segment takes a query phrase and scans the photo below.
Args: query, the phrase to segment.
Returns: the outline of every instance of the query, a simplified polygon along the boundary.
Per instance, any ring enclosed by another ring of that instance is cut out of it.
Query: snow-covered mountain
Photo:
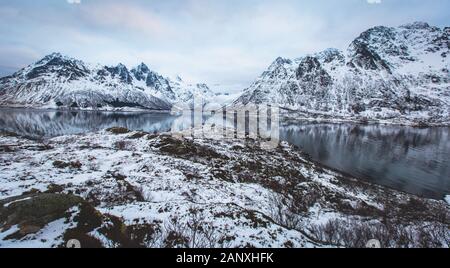
[[[98,65],[91,65],[76,59],[54,53],[23,69],[10,76],[0,79],[0,105],[6,106],[35,107],[47,107],[51,108],[64,107],[92,109],[126,109],[133,108],[159,110],[170,110],[173,104],[187,104],[191,103],[195,95],[202,95],[207,101],[213,94],[205,84],[190,84],[183,81],[179,78],[173,80],[166,78],[151,70],[143,63],[130,70],[123,64],[111,67]]]
[[[449,65],[450,61],[449,48],[450,27],[440,28],[431,26],[426,23],[418,22],[398,27],[375,27],[364,32],[350,44],[346,52],[335,49],[330,49],[314,54],[295,59],[278,58],[270,66],[233,104],[236,107],[250,103],[260,104],[265,103],[277,104],[284,108],[315,117],[365,118],[392,121],[399,121],[437,123],[450,122],[450,90]]]

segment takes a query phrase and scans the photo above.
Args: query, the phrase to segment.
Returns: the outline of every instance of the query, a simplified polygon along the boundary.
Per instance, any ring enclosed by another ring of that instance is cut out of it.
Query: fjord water
[[[350,175],[399,190],[430,198],[442,199],[446,194],[450,194],[450,128],[446,127],[420,128],[383,125],[327,124],[305,123],[286,124],[281,127],[280,134],[281,139],[297,146],[312,157],[312,159],[324,165],[346,173]],[[123,113],[76,111],[65,111],[14,109],[0,109],[0,131],[7,131],[34,138],[87,133],[101,130],[115,126],[125,127],[131,130],[140,130],[150,132],[169,132],[176,121],[177,126],[184,125],[188,126],[191,122],[179,122],[187,119],[163,113]]]

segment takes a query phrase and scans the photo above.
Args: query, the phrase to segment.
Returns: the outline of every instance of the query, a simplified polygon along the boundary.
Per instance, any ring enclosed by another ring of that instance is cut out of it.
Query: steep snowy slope
[[[130,71],[122,64],[113,67],[101,66],[92,66],[81,61],[55,53],[45,57],[41,60],[17,72],[11,76],[0,79],[0,106],[51,107],[51,108],[62,107],[93,109],[127,109],[132,108],[162,110],[170,110],[174,104],[191,102],[195,94],[203,94],[208,97],[209,89],[205,84],[190,85],[180,79],[175,82],[152,71],[143,63]]]
[[[450,27],[442,29],[417,22],[396,28],[376,27],[363,33],[351,43],[346,52],[335,49],[329,49],[322,52],[292,60],[279,58],[234,102],[235,106],[251,103],[277,103],[283,108],[321,117],[363,118],[385,120],[399,120],[432,123],[450,122],[449,43]]]
[[[132,69],[131,73],[134,78],[133,84],[138,88],[147,90],[151,94],[172,104],[191,104],[194,98],[197,97],[205,99],[205,102],[210,102],[214,95],[213,93],[206,84],[188,84],[179,77],[173,80],[166,78],[151,70],[143,63]]]

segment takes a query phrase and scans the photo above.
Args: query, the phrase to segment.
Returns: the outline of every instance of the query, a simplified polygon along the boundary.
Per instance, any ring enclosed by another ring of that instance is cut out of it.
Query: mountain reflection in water
[[[353,176],[364,179],[399,190],[431,198],[442,199],[445,194],[450,194],[450,140],[449,136],[450,128],[446,127],[436,127],[423,129],[408,127],[379,125],[327,124],[297,123],[282,126],[280,130],[281,139],[297,146],[319,163],[344,172]],[[15,109],[0,109],[0,130],[13,132],[30,137],[53,137],[62,135],[87,133],[97,131],[116,126],[125,127],[131,130],[139,130],[149,132],[165,132],[170,131],[175,122],[177,126],[188,127],[191,123],[191,117],[178,117],[162,113],[122,113],[83,111],[63,111]]]

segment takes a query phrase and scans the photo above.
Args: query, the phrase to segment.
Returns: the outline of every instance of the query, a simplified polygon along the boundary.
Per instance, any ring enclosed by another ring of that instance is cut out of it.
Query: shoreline
[[[438,123],[415,122],[406,119],[404,122],[396,122],[400,118],[395,118],[391,120],[387,119],[353,118],[338,117],[332,118],[308,116],[291,116],[286,114],[282,114],[281,117],[286,121],[293,122],[293,123],[302,121],[322,123],[339,124],[345,123],[349,123],[361,125],[387,125],[409,127],[419,128],[440,127],[450,127],[450,122]]]
[[[127,109],[123,110],[119,109],[97,109],[85,108],[87,109],[81,108],[71,108],[69,107],[65,108],[43,107],[33,107],[13,106],[0,106],[0,109],[9,110],[7,109],[14,110],[24,110],[47,111],[52,111],[59,112],[57,111],[69,112],[73,112],[71,111],[78,112],[89,112],[112,113],[152,113],[169,114],[172,112],[169,110],[161,110],[139,109]]]
[[[292,116],[285,113],[301,113],[301,111],[297,111],[281,108],[282,111],[279,117],[284,121],[281,123],[295,123],[308,122],[322,124],[320,123],[339,124],[348,123],[362,125],[385,125],[420,128],[443,127],[450,127],[450,122],[435,123],[421,122],[416,122],[406,119],[402,122],[395,121],[402,118],[384,119],[356,118],[338,116],[338,117],[333,118],[325,116],[306,116],[302,115]],[[153,113],[157,114],[172,114],[172,110],[162,110],[140,109],[127,108],[123,109],[119,108],[105,109],[81,108],[74,108],[66,107],[62,108],[48,107],[37,107],[15,106],[0,106],[0,109],[23,110],[50,111],[55,111],[72,112],[72,111],[109,113],[144,114],[149,114]]]

